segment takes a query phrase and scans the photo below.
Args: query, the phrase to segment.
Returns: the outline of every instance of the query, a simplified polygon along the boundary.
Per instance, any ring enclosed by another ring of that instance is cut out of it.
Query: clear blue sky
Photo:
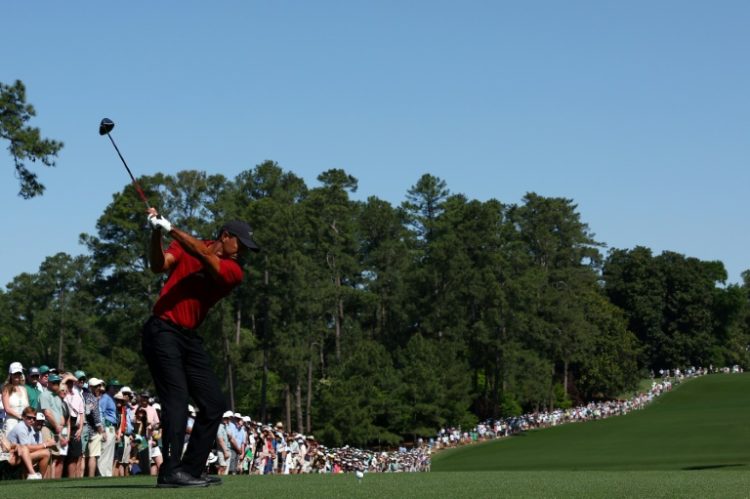
[[[0,250],[0,286],[22,272],[35,272],[45,257],[61,251],[80,255],[79,233],[95,233],[96,220],[129,179],[108,141],[97,134],[98,121],[106,116],[118,123],[113,134],[135,175],[195,169],[232,176],[270,158],[313,184],[320,171],[341,167],[359,179],[358,199],[375,195],[397,205],[423,172],[443,178],[452,192],[517,204],[527,192],[572,198],[597,238],[613,248],[651,247],[656,254],[668,249],[705,260],[723,260],[732,283],[750,266],[747,195],[750,184],[750,1],[733,1],[435,1],[264,1],[5,2],[0,23],[0,81],[7,84],[21,78],[39,115],[31,122],[48,137],[66,142],[55,169],[35,167],[47,189],[43,197],[26,201],[16,196],[18,187],[4,143],[0,144],[0,204],[4,242]]]

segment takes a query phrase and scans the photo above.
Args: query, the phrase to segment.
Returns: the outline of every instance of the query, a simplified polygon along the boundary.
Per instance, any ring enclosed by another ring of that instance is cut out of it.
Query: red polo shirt
[[[195,329],[202,323],[211,307],[221,299],[229,294],[233,288],[240,284],[242,277],[242,270],[238,263],[231,259],[221,259],[220,268],[220,278],[215,279],[204,269],[201,261],[187,253],[177,241],[173,241],[165,252],[174,255],[175,263],[153,309],[153,314],[158,317],[169,321],[179,326],[189,329]],[[202,241],[207,247],[215,241]]]

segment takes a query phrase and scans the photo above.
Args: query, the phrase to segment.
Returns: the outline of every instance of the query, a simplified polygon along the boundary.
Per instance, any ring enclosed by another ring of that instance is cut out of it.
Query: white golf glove
[[[172,227],[171,223],[165,218],[160,215],[149,215],[148,218],[149,225],[151,226],[152,230],[161,230],[167,233],[171,231]]]

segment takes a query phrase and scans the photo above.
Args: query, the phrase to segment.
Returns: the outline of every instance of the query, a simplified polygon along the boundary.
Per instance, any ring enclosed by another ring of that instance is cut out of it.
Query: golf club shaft
[[[120,151],[115,142],[109,133],[106,134],[110,140],[127,171],[137,192],[142,200],[145,204],[148,210],[150,206],[146,197],[140,186],[133,175]]]

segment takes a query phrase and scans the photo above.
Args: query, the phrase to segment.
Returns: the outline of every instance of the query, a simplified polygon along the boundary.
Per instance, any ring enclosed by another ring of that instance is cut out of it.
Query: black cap
[[[251,250],[256,252],[260,251],[260,249],[253,239],[253,231],[250,225],[242,221],[235,220],[227,222],[221,229],[221,232],[225,231],[237,237],[241,244]]]

